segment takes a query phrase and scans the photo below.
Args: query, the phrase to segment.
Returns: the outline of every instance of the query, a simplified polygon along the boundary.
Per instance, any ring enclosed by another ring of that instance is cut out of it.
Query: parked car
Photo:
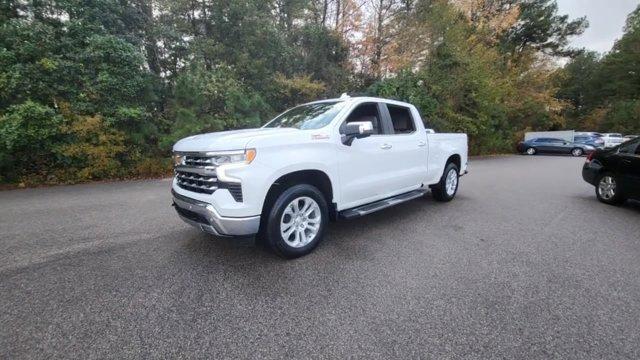
[[[603,148],[605,143],[601,136],[599,135],[592,134],[592,135],[585,134],[585,135],[580,134],[576,134],[574,137],[574,142],[589,145],[594,147],[595,148]]]
[[[589,154],[597,149],[593,146],[576,142],[570,142],[562,139],[550,138],[535,138],[519,143],[517,147],[518,152],[530,155],[534,155],[540,153],[570,154],[574,156],[581,156],[585,154]]]
[[[594,136],[600,137],[604,136],[600,133],[596,132],[575,132],[575,136],[584,136],[582,135],[590,136]]]
[[[606,133],[601,137],[604,141],[604,147],[607,148],[611,148],[616,146],[624,142],[622,134],[618,133]]]
[[[627,142],[613,149],[599,150],[589,155],[583,167],[582,174],[584,180],[595,186],[596,194],[597,198],[601,201],[608,204],[619,204],[630,198],[640,199],[640,138],[638,138]]]
[[[629,141],[635,139],[639,137],[638,135],[625,135],[623,138],[623,142]]]
[[[411,104],[378,98],[344,96],[338,99],[313,102],[290,109],[258,129],[237,130],[191,136],[177,142],[173,147],[175,174],[172,185],[173,202],[179,216],[186,222],[206,232],[217,235],[242,236],[258,234],[274,251],[287,258],[302,256],[312,251],[323,238],[329,220],[356,218],[422,196],[430,190],[437,201],[451,201],[456,195],[460,176],[467,171],[467,134],[437,134],[425,129],[417,109]]]

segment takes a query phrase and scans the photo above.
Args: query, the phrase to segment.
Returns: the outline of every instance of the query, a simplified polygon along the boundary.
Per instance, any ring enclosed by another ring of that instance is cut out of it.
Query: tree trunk
[[[321,24],[324,26],[326,22],[326,20],[328,9],[328,1],[330,0],[324,0],[323,3],[322,21]]]
[[[143,0],[139,2],[140,9],[144,17],[144,45],[147,63],[150,71],[157,76],[161,76],[162,71],[159,59],[159,52],[155,35],[153,11],[153,5],[151,1]]]
[[[341,11],[341,0],[336,0],[335,21],[335,28],[339,30]]]

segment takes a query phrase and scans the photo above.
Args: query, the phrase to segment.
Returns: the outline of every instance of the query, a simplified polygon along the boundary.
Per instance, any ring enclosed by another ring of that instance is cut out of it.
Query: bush
[[[66,182],[87,181],[85,180],[119,177],[127,174],[119,159],[125,154],[126,150],[124,144],[125,134],[108,126],[101,116],[74,116],[68,125],[63,127],[63,131],[68,136],[67,143],[58,147],[57,152],[64,159],[65,167],[58,170],[58,176]]]
[[[17,181],[24,177],[29,176],[33,182],[45,181],[50,174],[50,170],[60,162],[54,149],[61,144],[63,137],[62,129],[64,122],[63,117],[57,114],[53,109],[31,101],[9,107],[6,112],[0,119],[0,167],[1,181]]]

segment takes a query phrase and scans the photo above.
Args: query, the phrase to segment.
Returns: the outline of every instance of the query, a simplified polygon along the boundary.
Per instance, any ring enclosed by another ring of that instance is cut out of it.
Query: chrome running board
[[[425,189],[420,189],[405,193],[392,197],[357,207],[339,212],[339,217],[343,219],[351,219],[366,215],[404,202],[418,198],[424,195],[428,191]]]

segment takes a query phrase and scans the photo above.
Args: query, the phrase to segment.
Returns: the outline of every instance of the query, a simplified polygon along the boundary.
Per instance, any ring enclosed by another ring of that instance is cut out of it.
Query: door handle
[[[426,146],[426,142],[424,141],[420,141],[418,144],[419,147],[423,147]]]
[[[386,149],[391,149],[392,147],[392,145],[390,144],[384,143],[386,144],[381,145],[381,149],[388,150]]]

